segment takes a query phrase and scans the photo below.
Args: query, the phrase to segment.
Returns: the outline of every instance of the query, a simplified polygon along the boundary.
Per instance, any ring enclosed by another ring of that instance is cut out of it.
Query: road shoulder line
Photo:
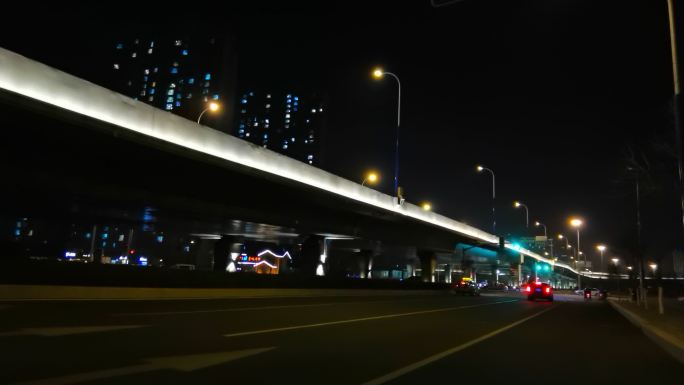
[[[393,318],[416,315],[450,311],[462,309],[474,308],[492,305],[517,302],[519,300],[506,300],[504,301],[499,301],[482,304],[469,305],[435,309],[401,313],[383,315],[344,320],[310,324],[299,325],[286,327],[267,329],[233,333],[222,335],[227,338],[228,338],[252,335],[294,330],[319,327],[353,323],[367,321]]]

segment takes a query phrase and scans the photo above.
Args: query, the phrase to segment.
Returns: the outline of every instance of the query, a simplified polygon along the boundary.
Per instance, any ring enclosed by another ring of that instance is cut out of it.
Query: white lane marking
[[[368,321],[392,318],[416,315],[442,312],[486,306],[498,304],[517,302],[517,300],[507,300],[505,301],[499,301],[482,304],[470,305],[435,309],[402,313],[384,315],[345,320],[311,324],[269,329],[251,331],[227,334],[223,336],[228,338],[243,336],[269,333],[319,327]]]
[[[362,384],[363,385],[377,385],[384,384],[399,377],[453,354],[493,337],[536,317],[551,310],[558,306],[553,306],[517,321],[460,345],[426,358],[397,370]]]
[[[113,314],[116,316],[137,316],[160,315],[171,315],[194,314],[209,313],[230,312],[249,311],[292,308],[311,307],[357,304],[370,304],[383,303],[402,302],[416,300],[425,300],[425,298],[404,298],[402,299],[375,301],[361,301],[335,302],[311,304],[287,305],[277,305],[257,307],[228,308],[185,311],[153,312],[127,313],[123,313]]]
[[[105,332],[131,329],[144,327],[147,325],[113,325],[111,326],[87,326],[65,327],[30,328],[26,328],[15,331],[0,333],[0,337],[17,336],[23,336],[27,335],[34,336],[53,337],[70,335],[81,334]]]
[[[15,383],[11,385],[64,385],[128,375],[158,370],[172,370],[188,372],[222,364],[238,359],[262,353],[274,349],[274,347],[263,348],[193,355],[152,358],[144,359],[145,364],[136,365],[113,369],[109,369],[68,375],[60,377]]]

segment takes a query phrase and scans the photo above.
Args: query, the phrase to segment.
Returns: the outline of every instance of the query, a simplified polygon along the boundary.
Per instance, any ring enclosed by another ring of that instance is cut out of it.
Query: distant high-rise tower
[[[241,138],[312,165],[320,166],[322,154],[322,137],[325,125],[324,104],[322,99],[314,95],[306,97],[293,93],[271,93],[249,91],[243,94],[239,102],[239,122],[236,135]]]
[[[148,38],[134,37],[127,39],[123,39],[114,43],[111,68],[110,88],[135,99],[195,121],[210,101],[216,101],[225,106],[217,117],[203,117],[203,122],[215,120],[211,126],[229,132],[233,126],[232,114],[234,101],[235,73],[235,56],[229,38],[202,37],[190,37],[180,38],[166,37]]]

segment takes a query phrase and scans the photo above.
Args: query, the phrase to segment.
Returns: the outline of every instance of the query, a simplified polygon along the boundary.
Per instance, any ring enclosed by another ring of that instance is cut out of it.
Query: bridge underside
[[[0,200],[0,212],[9,219],[27,217],[66,222],[118,221],[139,225],[142,221],[140,214],[148,208],[154,208],[156,225],[171,227],[179,231],[201,234],[248,234],[260,226],[265,240],[282,240],[293,234],[316,234],[350,237],[439,252],[453,252],[456,244],[474,242],[468,237],[397,214],[392,213],[315,188],[199,153],[122,129],[3,91],[0,95],[0,170],[5,181]]]

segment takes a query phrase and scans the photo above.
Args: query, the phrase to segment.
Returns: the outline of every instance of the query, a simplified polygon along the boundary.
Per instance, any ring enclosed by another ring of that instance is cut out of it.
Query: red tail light
[[[525,291],[527,292],[531,292],[531,287],[530,286],[526,286]]]

